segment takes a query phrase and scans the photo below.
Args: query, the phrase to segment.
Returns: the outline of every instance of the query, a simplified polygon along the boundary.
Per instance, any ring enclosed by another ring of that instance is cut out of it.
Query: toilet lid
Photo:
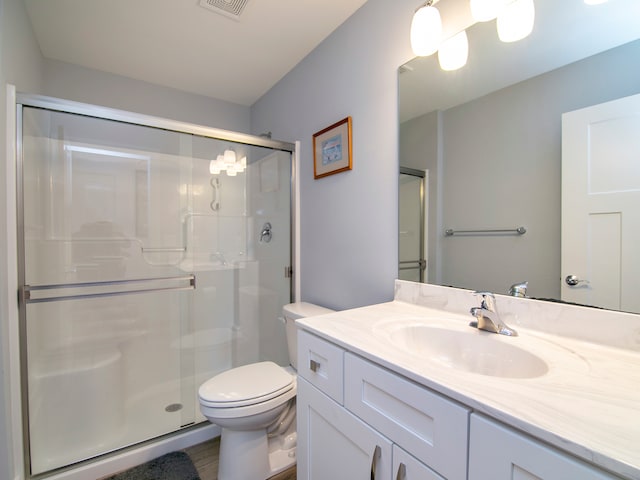
[[[272,362],[268,361],[246,365],[228,370],[215,376],[201,385],[199,389],[199,397],[202,404],[212,407],[235,407],[248,405],[268,400],[277,396],[293,388],[293,376],[283,368]]]

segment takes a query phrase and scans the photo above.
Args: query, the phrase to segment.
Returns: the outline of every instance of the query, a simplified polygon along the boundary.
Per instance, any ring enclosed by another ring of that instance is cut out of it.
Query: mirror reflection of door
[[[426,211],[426,188],[428,171],[418,170],[400,166],[399,186],[399,279],[418,282],[425,282],[427,266],[425,258],[426,246]]]
[[[562,280],[561,291],[563,300],[632,312],[640,312],[640,298],[637,293],[637,286],[640,275],[640,256],[638,252],[640,235],[640,95],[634,95],[563,114],[562,123]]]

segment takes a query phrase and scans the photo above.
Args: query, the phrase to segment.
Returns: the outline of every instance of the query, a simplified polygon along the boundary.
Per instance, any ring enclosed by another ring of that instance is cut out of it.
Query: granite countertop
[[[618,475],[633,479],[640,479],[640,352],[564,336],[554,335],[516,325],[519,337],[508,337],[475,330],[468,326],[471,316],[396,300],[391,302],[298,320],[298,325],[340,346],[489,416]],[[469,372],[436,360],[427,360],[394,342],[391,332],[400,327],[423,325],[467,332],[483,336],[489,341],[507,343],[532,353],[545,361],[548,367],[546,373],[530,378],[499,377]]]

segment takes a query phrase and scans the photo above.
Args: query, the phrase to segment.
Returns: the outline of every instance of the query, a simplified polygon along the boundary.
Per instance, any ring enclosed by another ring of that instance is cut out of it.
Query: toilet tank
[[[298,302],[289,304],[283,306],[283,314],[285,322],[287,343],[290,363],[293,368],[297,370],[297,339],[295,321],[297,319],[321,315],[335,312],[333,310],[313,304],[305,302]]]

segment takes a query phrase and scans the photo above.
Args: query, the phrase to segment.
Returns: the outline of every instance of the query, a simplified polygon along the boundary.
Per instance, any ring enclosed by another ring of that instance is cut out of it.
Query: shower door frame
[[[400,166],[399,171],[399,175],[408,175],[413,177],[420,178],[419,203],[419,256],[418,260],[398,261],[398,271],[405,270],[411,270],[418,269],[419,279],[420,283],[426,283],[427,257],[427,237],[426,233],[427,221],[427,207],[425,203],[426,199],[428,182],[428,171],[415,169],[408,167]],[[400,250],[398,254],[400,259]]]
[[[290,153],[291,157],[290,200],[290,241],[289,268],[285,268],[285,275],[289,281],[290,301],[295,301],[296,268],[293,268],[296,255],[296,177],[296,144],[264,137],[199,125],[78,102],[39,95],[16,93],[15,98],[15,142],[16,217],[18,309],[19,361],[19,378],[20,382],[23,472],[26,478],[39,478],[72,468],[78,464],[61,467],[41,474],[31,475],[31,464],[28,397],[27,352],[27,329],[26,308],[29,291],[24,288],[26,275],[24,240],[23,133],[23,107],[28,107],[101,119],[204,137],[216,140],[229,141],[250,146],[263,147]],[[83,464],[91,462],[113,453],[109,451],[78,463]],[[119,448],[116,452],[129,448],[129,445]],[[177,430],[166,435],[174,434],[182,430]]]

